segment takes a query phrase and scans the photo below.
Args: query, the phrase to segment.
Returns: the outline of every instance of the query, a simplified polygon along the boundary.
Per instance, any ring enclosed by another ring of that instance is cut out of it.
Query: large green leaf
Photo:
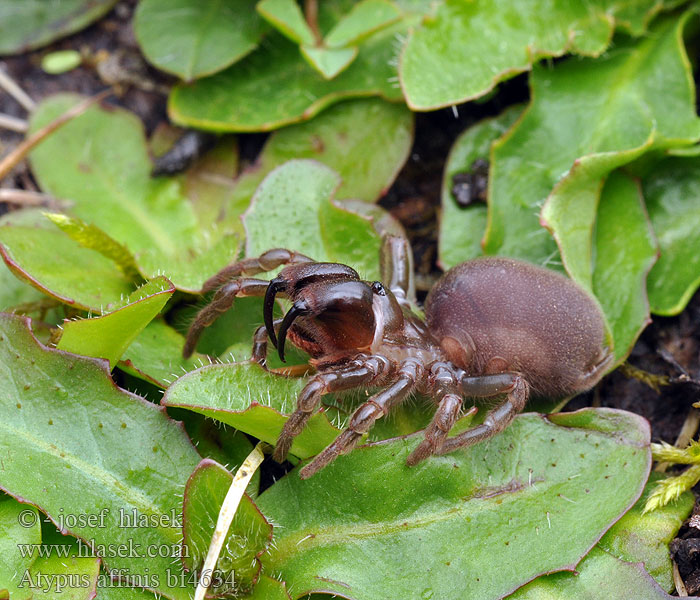
[[[94,106],[54,133],[31,153],[31,162],[34,173],[44,191],[72,201],[71,214],[102,229],[108,235],[128,248],[135,257],[142,275],[148,279],[165,274],[180,290],[197,291],[206,278],[227,263],[237,253],[237,238],[217,229],[201,230],[191,203],[182,195],[176,180],[150,178],[151,165],[141,122],[133,115],[121,109],[104,109]],[[64,94],[47,98],[33,114],[31,125],[34,131],[53,120],[79,101],[79,96]]]
[[[303,379],[285,377],[268,373],[255,363],[207,366],[183,376],[168,388],[161,404],[167,406],[185,408],[215,419],[271,444],[275,443],[289,414],[295,409],[297,396],[304,384]],[[339,430],[331,424],[327,414],[338,414],[328,408],[328,413],[323,412],[313,415],[300,435],[296,437],[291,449],[292,454],[304,458],[317,454],[337,437]]]
[[[119,302],[137,287],[114,262],[93,249],[83,247],[54,225],[38,211],[18,211],[4,217],[0,228],[0,254],[12,273],[43,293],[76,308],[101,312],[109,305]]]
[[[23,0],[4,0],[0,5],[0,54],[14,54],[40,47],[54,40],[68,35],[85,27],[108,12],[118,0],[62,0],[58,2],[39,2]]]
[[[36,554],[31,550],[41,544],[41,532],[40,517],[36,508],[26,504],[21,504],[13,498],[2,495],[0,499],[0,589],[6,589],[10,592],[12,600],[30,600],[32,596],[31,590],[24,586],[19,586],[22,575],[27,572],[32,564],[36,559]]]
[[[309,65],[299,53],[296,45],[279,35],[270,37],[266,44],[241,62],[215,75],[187,85],[179,85],[174,88],[169,99],[168,111],[172,120],[179,124],[216,131],[265,131],[310,118],[328,106],[345,98],[377,95],[397,102],[402,96],[396,80],[397,74],[395,65],[397,60],[396,36],[405,32],[409,24],[403,21],[373,35],[363,43],[355,60],[345,71],[330,81],[326,80]]]
[[[373,203],[387,190],[403,165],[410,151],[413,138],[413,116],[403,105],[388,103],[379,99],[361,99],[341,103],[332,107],[307,123],[299,124],[279,130],[270,137],[255,164],[248,168],[236,181],[232,201],[236,205],[244,207],[249,203],[256,188],[268,173],[288,160],[305,158],[317,160],[338,172],[343,181],[335,194],[339,198],[358,198]]]
[[[671,600],[671,596],[662,589],[645,571],[642,565],[621,561],[598,547],[595,547],[577,567],[575,576],[568,573],[558,573],[540,578],[518,590],[515,594],[508,596],[508,600],[553,600],[561,598],[576,598],[576,600],[604,600],[628,598],[651,600]]]
[[[134,31],[145,56],[152,64],[185,80],[190,80],[214,73],[232,64],[256,48],[267,28],[255,9],[256,0],[155,0],[141,0],[134,16]]]
[[[673,315],[682,311],[700,284],[700,202],[700,157],[679,158],[662,160],[643,181],[643,192],[650,218],[660,246],[660,258],[649,274],[648,289],[652,313],[664,315]]]
[[[668,547],[691,512],[694,505],[694,498],[691,492],[685,492],[674,502],[646,513],[643,510],[650,495],[655,488],[656,482],[665,476],[658,473],[652,473],[642,496],[632,508],[606,534],[597,545],[619,559],[631,562],[643,562],[645,569],[665,590],[670,591],[674,589],[671,560]]]
[[[689,144],[700,135],[700,126],[694,110],[694,90],[681,37],[684,20],[665,19],[657,24],[652,35],[637,42],[620,42],[601,59],[573,59],[559,63],[552,69],[537,67],[532,74],[533,102],[516,126],[494,145],[492,153],[488,228],[484,244],[486,252],[516,256],[541,264],[556,260],[557,249],[547,231],[541,227],[538,218],[540,207],[562,177],[555,193],[556,198],[547,203],[547,220],[557,236],[562,227],[554,222],[553,213],[581,221],[577,231],[586,231],[595,215],[589,204],[596,201],[600,178],[610,170],[652,148]],[[575,211],[556,210],[558,201],[575,202],[574,191],[579,195]]]
[[[270,248],[285,247],[298,251],[319,261],[336,262],[351,265],[364,279],[379,279],[379,263],[378,259],[381,240],[373,224],[373,219],[362,216],[332,199],[340,182],[338,175],[326,166],[311,160],[292,160],[272,171],[258,187],[249,209],[243,217],[247,236],[245,253],[249,256],[257,256]]]
[[[599,300],[612,334],[614,345],[615,362],[621,362],[629,355],[639,334],[650,321],[646,285],[647,275],[657,259],[658,247],[636,182],[619,172],[613,172],[606,181],[601,193],[594,229],[591,233],[591,247],[581,251],[589,258],[589,270],[592,274],[592,290]]]
[[[559,573],[538,578],[512,595],[508,600],[547,600],[564,597],[592,600],[605,600],[617,598],[671,599],[663,590],[673,591],[672,566],[668,546],[693,508],[694,498],[688,491],[677,502],[646,514],[642,514],[646,501],[660,475],[652,473],[643,495],[637,502],[604,536],[576,568],[576,574]]]
[[[179,497],[187,479],[199,461],[199,457],[179,426],[166,417],[164,410],[116,387],[103,363],[41,346],[33,337],[25,319],[3,314],[0,318],[0,401],[3,413],[0,442],[3,467],[0,471],[0,486],[10,494],[39,506],[64,531],[94,544],[108,569],[125,569],[124,573],[136,576],[149,569],[149,586],[174,599],[187,599],[193,590],[171,585],[168,573],[176,578],[183,574],[173,558],[179,547],[180,531],[176,518],[180,513]],[[159,521],[148,526],[126,527],[121,515],[136,515]],[[136,550],[113,555],[107,544],[125,545]],[[154,548],[168,557],[148,556],[148,548]],[[63,515],[76,515],[76,522],[66,520]]]
[[[295,470],[258,497],[258,506],[274,524],[275,543],[263,558],[263,572],[279,574],[298,598],[311,591],[334,593],[350,599],[402,598],[408,600],[430,597],[445,599],[477,598],[483,600],[500,598],[541,573],[573,568],[605,532],[640,496],[650,465],[647,422],[629,413],[607,409],[589,410],[546,418],[534,414],[520,415],[506,431],[485,443],[442,457],[432,457],[414,468],[405,465],[406,457],[419,441],[419,436],[363,446],[336,461],[307,481],[300,480]],[[400,577],[386,577],[386,573],[400,573]]]
[[[487,208],[485,204],[474,203],[466,207],[460,207],[452,193],[453,179],[456,174],[471,172],[471,167],[475,161],[488,159],[492,143],[509,129],[522,112],[522,107],[518,106],[512,108],[495,118],[482,121],[471,127],[461,134],[454,143],[448,156],[444,171],[441,195],[441,206],[439,238],[439,260],[442,267],[446,270],[462,262],[482,255],[481,241],[486,228]]]
[[[438,3],[434,14],[426,17],[407,42],[402,57],[400,69],[401,82],[409,106],[416,110],[426,110],[452,105],[484,95],[500,81],[530,68],[540,57],[557,56],[570,52],[594,56],[600,55],[610,44],[618,11],[626,11],[622,18],[627,18],[632,10],[638,9],[649,15],[659,10],[659,2],[652,0],[596,0],[592,2],[571,2],[563,0],[490,0],[477,0],[470,2],[459,0],[445,0]]]
[[[81,355],[107,359],[112,369],[126,349],[143,330],[160,312],[175,291],[171,283],[162,276],[150,281],[131,294],[124,305],[100,317],[66,321],[63,326],[63,331],[57,347],[62,350]]]
[[[211,585],[211,592],[218,594],[239,595],[250,591],[259,574],[260,564],[258,557],[266,548],[272,537],[272,527],[265,519],[249,496],[243,495],[223,543],[222,551],[216,563],[215,578],[220,580],[220,585]],[[195,572],[201,572],[213,535],[219,512],[233,480],[233,475],[218,463],[205,458],[197,467],[188,481],[185,490],[183,508],[183,556],[187,568]]]

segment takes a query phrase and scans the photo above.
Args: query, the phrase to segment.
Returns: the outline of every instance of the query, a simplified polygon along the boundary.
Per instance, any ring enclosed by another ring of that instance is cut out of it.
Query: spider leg
[[[488,412],[483,423],[453,437],[446,439],[441,447],[434,453],[442,455],[474,444],[495,435],[507,427],[518,413],[525,407],[529,394],[529,387],[522,375],[515,373],[501,373],[497,374],[462,378],[461,383],[463,391],[468,395],[475,396],[488,396],[500,393],[507,393],[506,399],[499,406]]]
[[[351,418],[347,429],[340,434],[335,440],[300,471],[300,478],[307,479],[325,467],[339,456],[352,450],[363,435],[368,432],[376,420],[389,412],[392,407],[404,400],[409,393],[416,387],[423,374],[423,365],[415,359],[409,359],[404,361],[398,371],[397,377],[390,386],[371,397],[354,412]]]
[[[312,259],[299,253],[285,249],[279,248],[266,251],[258,257],[248,258],[242,260],[228,265],[207,280],[203,286],[201,292],[204,293],[217,289],[232,279],[244,275],[252,275],[273,270],[282,265],[292,264],[311,263],[316,262]]]
[[[306,423],[321,402],[322,395],[332,392],[368,385],[378,379],[382,380],[389,370],[390,366],[388,361],[380,356],[362,355],[349,363],[344,365],[332,367],[313,376],[299,394],[295,411],[286,422],[279,436],[273,455],[274,460],[281,462],[286,458],[294,438],[302,431]]]
[[[266,369],[267,356],[268,338],[267,328],[265,325],[261,325],[255,330],[253,337],[253,344],[251,356],[251,360],[257,363],[261,366]],[[274,322],[274,326],[279,326],[282,320],[277,318]]]
[[[416,304],[416,298],[412,251],[409,243],[405,238],[385,234],[380,252],[380,261],[381,279],[390,289],[400,304],[405,305]]]
[[[232,307],[236,297],[253,296],[264,296],[268,285],[267,281],[248,278],[235,279],[218,290],[210,303],[197,314],[188,331],[182,355],[187,358],[193,353],[203,330],[210,325],[220,316]]]
[[[443,395],[433,418],[431,422],[425,430],[424,435],[424,439],[414,450],[409,456],[406,461],[409,466],[414,466],[429,456],[433,454],[442,447],[447,436],[457,419],[461,411],[462,405],[462,398],[456,394],[450,393]]]

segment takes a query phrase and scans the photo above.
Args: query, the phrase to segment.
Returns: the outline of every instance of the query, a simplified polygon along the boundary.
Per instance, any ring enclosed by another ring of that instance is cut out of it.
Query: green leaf
[[[343,180],[335,195],[339,198],[357,198],[373,203],[389,188],[408,157],[413,139],[413,115],[403,105],[390,103],[377,99],[360,99],[340,103],[330,108],[310,121],[284,128],[272,134],[263,148],[256,162],[237,178],[230,203],[240,207],[239,215],[248,205],[257,187],[268,173],[288,160],[306,158],[315,159],[338,172]]]
[[[314,44],[316,40],[313,32],[307,23],[303,13],[295,0],[261,0],[256,6],[257,11],[272,25],[288,38],[298,44]]]
[[[695,157],[683,158],[671,158],[661,161],[643,181],[643,192],[650,218],[659,243],[660,258],[649,274],[648,290],[652,313],[663,315],[675,315],[682,311],[700,284],[700,205],[697,200],[700,195],[700,159]]]
[[[0,472],[0,486],[14,496],[35,504],[60,526],[62,515],[87,515],[82,522],[63,521],[65,532],[92,542],[97,546],[109,544],[139,544],[140,551],[126,557],[103,555],[103,560],[108,569],[124,569],[132,575],[143,574],[147,565],[155,588],[169,598],[186,600],[193,590],[169,584],[168,573],[177,578],[183,574],[173,558],[179,547],[180,535],[179,523],[174,522],[180,511],[178,498],[187,479],[200,459],[180,427],[166,417],[164,410],[116,387],[103,363],[41,346],[30,333],[26,319],[3,314],[0,318],[0,398],[3,415],[0,439],[3,468]],[[135,514],[159,521],[155,526],[126,528],[119,516]],[[167,558],[142,556],[149,546],[168,554]],[[39,473],[42,477],[28,477],[27,473]]]
[[[88,224],[78,219],[55,213],[44,213],[47,218],[81,246],[98,252],[106,258],[113,261],[126,277],[136,282],[141,279],[134,258],[126,248],[108,236],[101,230],[93,225]]]
[[[150,382],[164,389],[173,381],[183,374],[203,365],[208,360],[205,356],[196,353],[189,359],[182,358],[182,349],[184,345],[184,337],[167,324],[161,319],[154,319],[133,339],[121,356],[121,360],[118,365],[121,370]]]
[[[557,249],[547,231],[540,226],[538,214],[545,198],[552,193],[541,213],[561,245],[565,264],[575,279],[585,281],[581,273],[589,269],[588,254],[581,254],[579,238],[589,239],[595,218],[601,177],[650,149],[689,145],[700,136],[700,122],[695,113],[694,87],[681,35],[687,17],[657,21],[650,36],[636,42],[622,40],[603,57],[596,59],[572,59],[558,63],[554,68],[536,67],[531,76],[533,102],[516,126],[494,144],[491,162],[488,227],[484,243],[485,253],[515,256],[540,264],[556,263]]]
[[[240,207],[235,205],[231,195],[239,165],[238,149],[235,138],[231,136],[223,136],[215,147],[199,159],[183,174],[183,191],[192,204],[201,228],[207,229],[213,226],[235,233],[243,237],[243,229],[239,217],[247,206]]]
[[[247,600],[289,600],[290,596],[284,583],[277,580],[265,574],[261,574],[259,579],[254,588],[250,596],[247,597]]]
[[[305,482],[294,471],[259,496],[259,508],[275,525],[275,544],[263,558],[263,572],[279,574],[297,597],[312,591],[335,593],[354,600],[384,598],[500,598],[542,573],[573,568],[603,534],[640,495],[650,466],[647,423],[635,415],[609,409],[587,410],[546,418],[534,414],[520,415],[504,433],[471,448],[441,457],[432,457],[415,467],[407,467],[404,460],[420,440],[420,435],[357,448]],[[383,577],[386,572],[402,573],[400,578]]]
[[[203,459],[188,480],[185,490],[183,510],[183,554],[187,569],[199,573],[204,564],[221,507],[233,480],[233,475],[218,463],[209,459]],[[225,539],[221,553],[216,563],[215,572],[222,580],[221,585],[211,585],[211,593],[240,595],[251,590],[260,570],[260,563],[257,557],[264,551],[272,537],[272,527],[265,519],[248,495],[243,495]]]
[[[37,302],[46,298],[45,294],[42,293],[31,286],[14,274],[4,263],[0,263],[0,311],[11,311],[12,308],[22,304]],[[3,232],[0,228],[0,238]],[[2,251],[0,248],[0,255]]]
[[[489,155],[492,143],[509,129],[521,114],[522,106],[515,106],[497,117],[484,120],[469,128],[458,137],[451,148],[444,171],[441,195],[442,209],[440,219],[439,244],[439,259],[441,267],[446,270],[460,263],[483,254],[480,243],[486,228],[487,205],[475,203],[467,207],[460,207],[452,193],[453,179],[456,174],[469,172],[473,163],[479,159],[486,160]]]
[[[401,18],[401,12],[396,5],[388,0],[362,0],[355,4],[349,13],[339,20],[324,38],[324,44],[330,48],[344,47],[361,42],[369,35],[393,23]]]
[[[649,304],[646,293],[647,274],[657,259],[658,247],[643,202],[638,184],[620,172],[613,172],[607,180],[601,193],[594,230],[591,234],[593,255],[589,255],[592,272],[592,288],[601,305],[612,333],[616,363],[622,362],[629,354],[640,333],[650,321]]]
[[[357,47],[341,48],[328,48],[320,46],[303,45],[300,49],[303,57],[327,80],[332,79],[348,67],[356,57],[358,53]]]
[[[55,75],[64,73],[72,70],[76,68],[81,64],[83,59],[80,53],[76,50],[59,50],[48,54],[43,57],[41,63],[42,70],[46,73]]]
[[[215,131],[266,131],[311,118],[330,105],[346,98],[378,95],[388,100],[398,101],[403,98],[396,82],[397,36],[404,34],[411,22],[402,21],[373,35],[363,43],[355,60],[343,73],[331,80],[325,80],[301,57],[296,46],[279,36],[271,36],[265,45],[238,64],[216,75],[188,85],[177,85],[169,97],[168,111],[172,121],[182,125]]]
[[[530,69],[540,57],[557,56],[569,52],[598,57],[610,44],[618,10],[630,11],[629,3],[618,0],[598,0],[595,4],[557,0],[502,2],[446,0],[438,3],[436,13],[426,17],[407,42],[403,52],[400,68],[401,83],[409,106],[416,110],[428,110],[460,103],[487,94],[498,82]],[[647,0],[633,0],[632,4],[653,15],[658,9],[658,2]]]
[[[4,0],[0,5],[0,54],[19,54],[45,45],[52,41],[82,29],[105,14],[115,5],[117,0],[62,0],[56,3],[34,2],[23,0]]]
[[[287,418],[293,411],[296,405],[296,397],[306,383],[302,379],[285,377],[269,373],[256,364],[243,363],[207,366],[179,378],[166,392],[161,404],[167,406],[186,408],[222,422],[268,443],[274,444]],[[300,435],[295,438],[290,452],[296,456],[304,458],[315,455],[333,441],[339,432],[330,422],[325,411],[313,415]],[[328,414],[334,415],[334,411],[329,409]]]
[[[21,504],[13,498],[2,495],[0,499],[0,588],[4,588],[9,591],[13,600],[30,600],[33,592],[25,586],[19,587],[21,576],[27,572],[37,557],[30,550],[39,546],[41,542],[41,529],[39,513],[35,507],[25,504]],[[27,548],[30,552],[24,557],[20,548]]]
[[[673,591],[672,567],[668,546],[693,508],[694,498],[689,492],[682,495],[678,502],[643,515],[644,506],[656,482],[664,476],[652,472],[642,496],[635,504],[606,534],[576,568],[576,574],[560,573],[538,578],[508,598],[512,600],[549,600],[553,598],[565,597],[607,600],[611,598],[632,598],[667,599],[671,597],[662,590]]]
[[[6,216],[0,226],[0,253],[7,266],[14,275],[50,297],[80,309],[99,311],[129,295],[135,287],[113,261],[90,249],[85,248],[55,227],[38,211],[18,211]]]
[[[665,477],[658,473],[652,473],[642,496],[632,508],[606,534],[597,545],[619,559],[631,562],[643,562],[645,569],[666,591],[674,590],[671,559],[669,553],[669,544],[675,537],[684,521],[691,513],[694,503],[694,498],[691,492],[686,492],[675,502],[647,513],[643,512],[647,500],[654,489],[656,481]]]
[[[64,600],[91,600],[95,597],[100,566],[100,559],[93,554],[88,547],[72,537],[62,535],[54,530],[44,534],[43,556],[38,556],[28,571],[23,573],[25,587],[31,588],[34,600],[53,600],[57,598]]]
[[[99,228],[130,251],[135,257],[141,273],[147,280],[165,274],[180,290],[197,291],[208,276],[228,263],[237,253],[237,238],[225,231],[200,229],[193,207],[181,193],[176,180],[164,178],[150,179],[151,164],[141,122],[132,113],[114,108],[108,110],[94,106],[55,132],[31,153],[32,170],[44,191],[74,202],[69,214]],[[78,96],[66,94],[47,98],[32,115],[31,126],[33,131],[52,121],[79,100]],[[62,161],[54,160],[60,154]]]
[[[254,10],[256,0],[141,0],[134,15],[134,31],[144,54],[151,63],[160,69],[174,74],[187,81],[217,72],[236,62],[256,48],[267,28],[264,22]]]
[[[378,259],[381,240],[374,228],[371,220],[345,208],[332,198],[340,182],[338,175],[326,166],[311,160],[292,160],[272,171],[259,186],[250,207],[242,219],[247,233],[246,256],[257,256],[270,248],[291,246],[295,250],[324,262],[337,262],[353,266],[364,279],[379,279]],[[271,223],[283,223],[284,227],[270,227]]]
[[[108,359],[111,370],[130,344],[160,312],[175,291],[174,286],[166,279],[161,277],[152,280],[132,293],[124,306],[99,317],[67,321],[63,324],[63,331],[57,347],[62,350],[85,356]]]
[[[623,562],[596,546],[576,568],[576,576],[569,573],[558,573],[540,578],[518,590],[515,594],[508,596],[508,600],[551,600],[557,598],[574,598],[582,600],[609,600],[613,598],[637,598],[647,600],[672,600],[670,596],[646,573],[642,565]]]

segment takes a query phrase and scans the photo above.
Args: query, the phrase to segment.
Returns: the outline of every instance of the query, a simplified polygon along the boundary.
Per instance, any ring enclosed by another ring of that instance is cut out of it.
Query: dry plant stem
[[[21,206],[29,206],[33,207],[38,206],[43,207],[54,206],[58,206],[58,200],[53,196],[38,192],[19,189],[0,189],[0,203],[4,203]]]
[[[71,120],[84,112],[92,105],[99,102],[111,94],[111,90],[106,90],[81,102],[67,111],[55,120],[32,135],[20,144],[0,162],[0,180],[4,179],[27,155],[30,151],[56,130]]]
[[[21,133],[25,133],[28,128],[28,124],[26,120],[20,119],[16,117],[2,113],[0,113],[0,128],[1,128]]]
[[[7,74],[3,68],[0,68],[0,86],[9,94],[21,105],[29,112],[31,112],[35,109],[36,104],[32,98]]]
[[[318,23],[318,5],[317,0],[306,0],[305,5],[305,15],[307,23],[312,31],[317,45],[321,46],[323,42]]]
[[[262,444],[258,443],[239,468],[234,477],[220,510],[216,525],[193,600],[204,600],[210,582],[222,547],[231,524],[246,488],[253,475],[263,460],[264,456],[261,449]]]
[[[619,367],[620,372],[627,377],[636,379],[644,383],[658,393],[660,392],[660,387],[669,385],[669,378],[665,376],[653,374],[633,366],[629,362],[624,362]]]
[[[676,562],[672,560],[672,574],[675,587],[677,593],[679,597],[688,597],[688,593],[683,581],[680,575]]]

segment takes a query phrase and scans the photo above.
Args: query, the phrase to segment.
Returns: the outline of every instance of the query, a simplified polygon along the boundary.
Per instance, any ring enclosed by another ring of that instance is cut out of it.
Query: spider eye
[[[386,296],[387,292],[384,286],[381,282],[377,281],[376,281],[371,284],[371,286],[372,292],[380,296]]]

